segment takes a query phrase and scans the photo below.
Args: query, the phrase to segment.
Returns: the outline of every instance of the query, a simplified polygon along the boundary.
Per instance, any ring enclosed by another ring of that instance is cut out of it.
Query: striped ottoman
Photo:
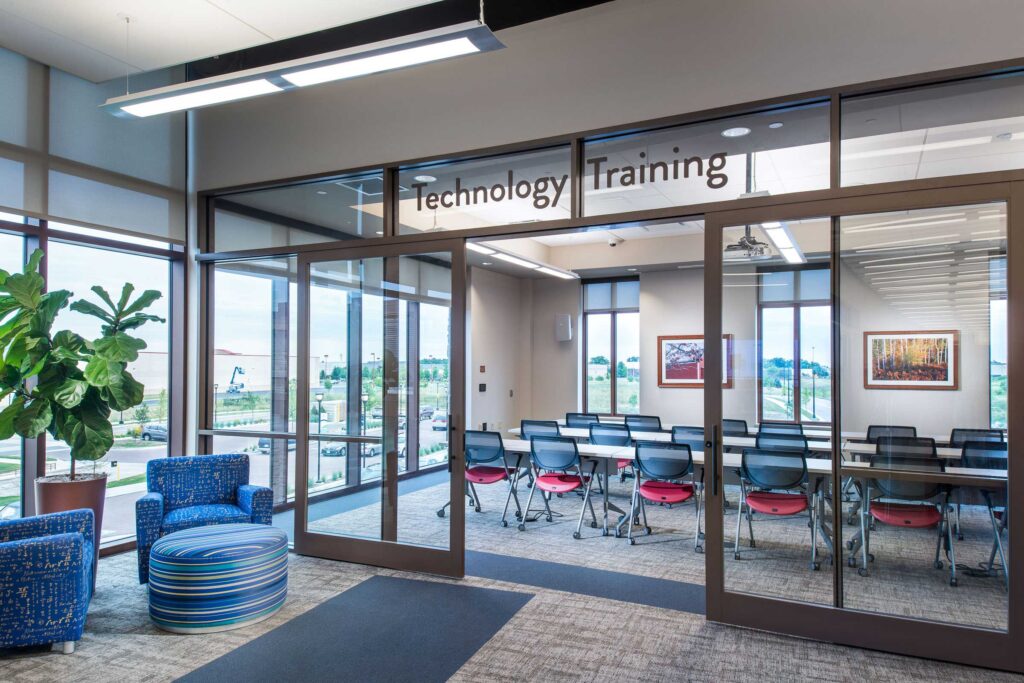
[[[285,532],[271,526],[251,524],[227,524],[192,528],[172,533],[155,542],[150,553],[149,608],[151,619],[162,629],[178,633],[202,633],[235,629],[260,621],[274,614],[284,603],[287,591],[288,542]]]

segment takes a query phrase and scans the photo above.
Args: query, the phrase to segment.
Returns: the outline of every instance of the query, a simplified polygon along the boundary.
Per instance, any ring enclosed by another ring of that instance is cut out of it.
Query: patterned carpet
[[[823,681],[984,680],[996,683],[1020,679],[1012,675],[801,640],[707,623],[700,615],[469,577],[463,584],[529,593],[534,596],[496,635],[462,665],[451,681],[680,681],[708,681],[819,680]],[[74,655],[27,653],[0,659],[0,679],[14,681],[98,683],[112,681],[172,681],[375,575],[410,576],[400,573],[292,555],[289,598],[282,611],[264,622],[239,630],[200,636],[180,636],[159,631],[148,622],[145,588],[135,583],[133,554],[128,553],[101,560],[98,591],[91,607],[85,635]],[[281,652],[282,657],[302,656],[296,652]],[[345,672],[339,669],[336,680],[345,680]],[[397,644],[382,644],[382,652]],[[445,581],[418,575],[422,580]]]

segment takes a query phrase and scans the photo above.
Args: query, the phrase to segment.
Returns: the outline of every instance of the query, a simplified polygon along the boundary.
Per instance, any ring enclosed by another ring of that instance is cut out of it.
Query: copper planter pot
[[[80,474],[73,480],[67,480],[65,475],[36,478],[35,485],[37,514],[47,514],[85,508],[91,509],[94,513],[94,554],[93,583],[95,587],[96,570],[98,565],[99,548],[107,481],[107,473],[100,475]]]

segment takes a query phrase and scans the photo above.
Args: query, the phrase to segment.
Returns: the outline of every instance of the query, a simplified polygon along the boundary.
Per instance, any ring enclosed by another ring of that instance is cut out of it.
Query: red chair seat
[[[915,528],[922,528],[933,527],[942,521],[941,514],[937,508],[931,505],[922,505],[891,503],[873,504],[870,509],[871,516],[881,522],[891,525]]]
[[[616,461],[616,465],[618,469],[623,469],[629,466],[634,462],[630,459],[620,459]]]
[[[669,482],[655,481],[645,481],[640,484],[639,489],[640,495],[647,500],[653,502],[674,504],[683,502],[694,496],[694,488],[692,484],[682,484]]]
[[[503,480],[507,478],[507,472],[505,468],[501,467],[479,465],[468,468],[465,472],[466,479],[470,482],[484,484],[491,484]]]
[[[752,492],[746,496],[746,501],[750,508],[758,512],[771,515],[790,515],[800,513],[808,508],[807,495],[796,493],[762,492]]]
[[[564,493],[572,491],[585,485],[589,478],[576,475],[557,473],[544,473],[535,478],[535,485],[543,491],[551,493]]]

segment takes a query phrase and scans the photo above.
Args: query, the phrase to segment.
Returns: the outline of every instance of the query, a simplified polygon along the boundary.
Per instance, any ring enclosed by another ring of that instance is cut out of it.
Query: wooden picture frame
[[[959,389],[960,343],[958,330],[913,330],[909,331],[871,331],[863,333],[863,377],[865,389],[882,390],[913,390],[954,391]],[[900,357],[909,354],[938,354],[933,363],[923,363],[906,367],[907,359]],[[888,354],[890,365],[903,361],[905,368],[880,369],[883,360],[876,358],[881,354]],[[930,339],[934,343],[928,348],[923,347]]]
[[[704,335],[664,335],[657,337],[658,386],[662,388],[704,388],[703,372]],[[722,334],[723,352],[723,389],[733,389],[733,334]],[[682,360],[669,357],[683,355]]]

